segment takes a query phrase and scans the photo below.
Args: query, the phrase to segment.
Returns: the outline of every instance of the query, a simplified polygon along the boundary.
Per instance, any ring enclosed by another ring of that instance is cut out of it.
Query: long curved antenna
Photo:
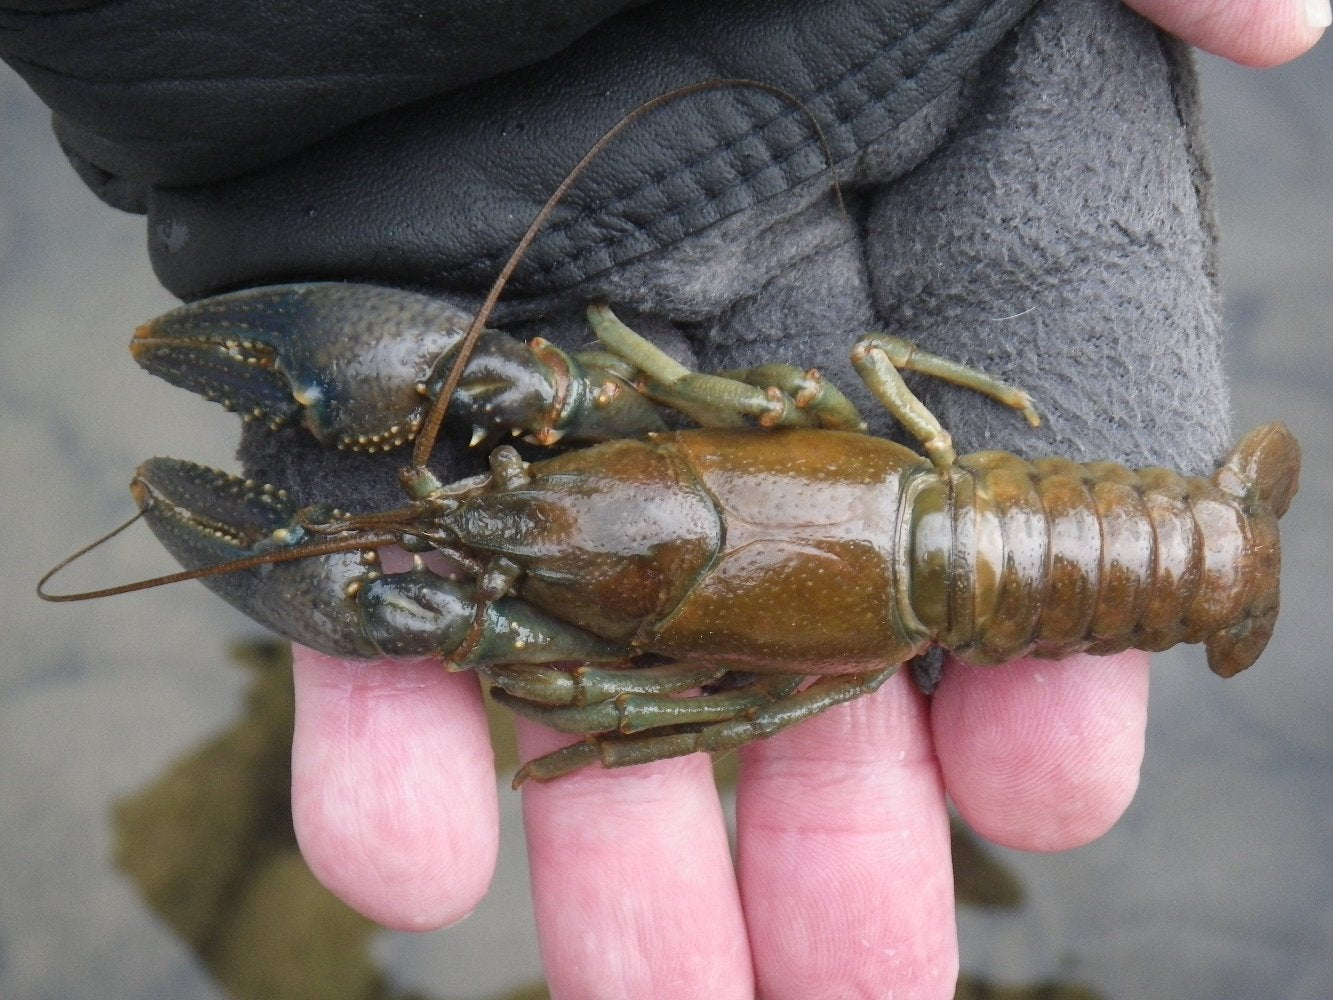
[[[679,99],[709,90],[732,88],[754,89],[777,97],[800,111],[810,123],[818,139],[828,165],[832,165],[832,153],[823,129],[813,112],[795,95],[772,84],[741,78],[717,78],[688,84],[660,95],[639,105],[623,117],[595,142],[555,189],[531,222],[498,275],[468,328],[443,387],[430,408],[415,442],[412,457],[413,468],[421,469],[431,455],[449,404],[482,331],[506,285],[532,243],[562,199],[600,153],[624,130],[648,114]],[[833,186],[840,208],[847,213],[835,178]]]
[[[422,469],[432,452],[449,404],[482,331],[506,285],[535,238],[565,195],[597,156],[626,128],[654,110],[693,94],[715,89],[746,88],[768,93],[796,108],[806,117],[818,139],[827,164],[832,166],[832,153],[824,131],[812,111],[796,95],[770,84],[742,78],[721,78],[691,83],[656,97],[634,108],[593,144],[552,193],[528,227],[498,275],[469,326],[444,385],[428,413],[413,449],[413,469]],[[45,587],[62,570],[120,534],[144,515],[142,510],[119,526],[60,561],[40,578],[35,591],[42,600],[55,603],[98,599],[285,562],[390,544],[400,540],[401,531],[373,530],[381,524],[393,523],[411,507],[356,517],[336,526],[336,530],[357,529],[356,537],[329,540],[258,554],[213,565],[100,589],[64,594],[50,594]],[[841,211],[847,212],[836,178],[832,185]]]
[[[190,580],[201,579],[278,563],[390,544],[400,540],[397,534],[386,532],[368,532],[351,539],[341,539],[315,543],[253,555],[209,566],[174,573],[95,590],[65,594],[53,594],[46,591],[46,584],[63,569],[120,534],[143,516],[144,511],[140,511],[119,526],[65,558],[46,573],[37,584],[36,592],[41,599],[54,603],[84,601],[139,591]]]

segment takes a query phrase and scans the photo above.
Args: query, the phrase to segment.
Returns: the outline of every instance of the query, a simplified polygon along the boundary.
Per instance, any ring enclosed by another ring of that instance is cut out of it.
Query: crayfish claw
[[[130,489],[150,528],[172,555],[189,571],[221,566],[249,557],[298,550],[323,539],[304,527],[304,512],[282,489],[185,461],[157,457],[139,466]],[[366,563],[365,549],[353,549],[204,576],[201,582],[246,615],[293,640],[331,654],[362,657],[377,655],[379,650],[367,636],[356,602],[347,597],[360,589],[362,582],[378,574],[374,563]]]
[[[321,443],[351,452],[388,452],[415,441],[434,398],[443,387],[472,317],[445,300],[389,287],[339,283],[310,283],[262,287],[220,295],[179,307],[141,326],[134,335],[130,352],[145,369],[273,429],[302,425]],[[570,355],[538,337],[526,343],[494,330],[483,330],[450,402],[451,410],[473,424],[473,446],[508,433],[551,445],[566,434],[583,442],[662,430],[655,406],[635,393],[609,393],[605,387],[616,378],[592,356]]]
[[[351,451],[390,451],[414,440],[430,403],[430,378],[435,362],[458,346],[470,316],[441,299],[387,287],[338,283],[311,283],[261,287],[212,297],[177,308],[139,327],[130,348],[140,365],[171,382],[275,428],[299,423],[324,444]]]
[[[507,594],[519,569],[506,560],[493,559],[481,574],[465,580],[431,570],[418,556],[406,572],[384,572],[372,546],[402,539],[410,543],[422,526],[406,519],[376,535],[363,529],[378,516],[348,516],[329,508],[301,508],[281,489],[184,461],[158,457],[140,465],[131,489],[148,525],[186,570],[220,570],[200,575],[204,584],[252,619],[297,642],[332,655],[358,657],[437,655],[467,669],[484,663],[542,663],[573,660],[597,662],[624,659],[624,646],[598,638]],[[346,516],[347,530],[336,523]]]

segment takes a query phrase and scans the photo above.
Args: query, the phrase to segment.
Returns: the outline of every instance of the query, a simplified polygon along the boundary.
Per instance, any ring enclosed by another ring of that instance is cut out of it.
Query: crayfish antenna
[[[120,525],[60,561],[43,575],[36,585],[36,593],[42,600],[55,603],[78,601],[117,595],[161,585],[155,581],[160,579],[166,582],[165,578],[157,578],[91,591],[67,594],[51,594],[46,591],[46,585],[51,579],[67,567],[108,542],[131,526],[145,514],[141,509]]]
[[[110,541],[144,517],[162,538],[163,513],[169,510],[174,519],[180,520],[183,508],[171,503],[156,504],[158,498],[152,486],[146,481],[142,466],[131,488],[141,509],[123,523],[59,562],[42,576],[36,587],[36,593],[44,601],[58,603],[92,600],[145,590],[191,580],[205,580],[267,566],[348,552],[358,552],[397,542],[402,533],[391,529],[393,516],[401,517],[404,511],[393,511],[353,524],[354,535],[307,541],[227,558],[232,552],[244,552],[243,548],[223,549],[220,540],[231,533],[216,527],[220,522],[201,522],[195,531],[176,532],[177,545],[167,545],[189,568],[177,572],[92,590],[59,594],[49,592],[46,587],[56,575]],[[210,548],[196,548],[192,554],[180,548],[182,538]],[[166,460],[155,460],[150,466],[162,466]],[[213,560],[201,565],[204,559]]]

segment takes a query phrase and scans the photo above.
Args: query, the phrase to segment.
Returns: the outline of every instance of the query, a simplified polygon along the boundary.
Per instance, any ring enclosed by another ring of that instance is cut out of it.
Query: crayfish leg
[[[915,437],[938,469],[947,470],[956,458],[951,437],[937,418],[908,387],[900,372],[911,371],[940,379],[954,385],[974,390],[1020,412],[1032,428],[1041,425],[1030,394],[978,369],[920,350],[911,342],[899,337],[883,334],[869,334],[858,341],[852,352],[851,359],[863,381],[897,421]]]
[[[816,369],[804,370],[794,365],[772,363],[745,369],[722,371],[718,375],[763,390],[771,396],[775,393],[793,399],[798,410],[808,413],[815,424],[820,428],[865,433],[868,427],[859,412],[835,384],[829,381]]]
[[[498,703],[526,717],[559,731],[587,735],[616,732],[627,735],[688,725],[696,725],[731,720],[752,709],[758,709],[794,691],[802,678],[798,675],[773,675],[741,688],[683,698],[662,694],[621,693],[611,698],[587,705],[541,705],[493,688],[492,695]]]
[[[478,668],[493,686],[517,699],[543,706],[585,706],[607,701],[626,694],[644,694],[663,695],[683,692],[717,681],[729,672],[724,667],[683,662],[646,666],[633,666],[626,660],[622,666],[594,666],[586,664],[571,670],[545,665],[512,664],[494,665]]]
[[[803,690],[795,690],[796,683],[787,689],[789,693],[774,697],[761,707],[742,710],[727,720],[707,725],[682,727],[666,733],[648,732],[632,736],[601,735],[528,762],[517,773],[513,782],[515,789],[528,780],[548,781],[598,762],[608,768],[627,766],[696,753],[733,750],[758,739],[766,738],[832,707],[873,692],[897,671],[898,664],[875,671],[855,674],[821,676]],[[791,680],[799,683],[801,678],[792,676]]]
[[[594,304],[588,307],[588,321],[603,348],[643,375],[638,381],[641,393],[656,402],[681,412],[705,428],[740,428],[755,423],[763,427],[813,427],[864,432],[865,423],[851,402],[816,371],[805,371],[792,365],[769,365],[717,374],[696,372],[675,360],[617,318],[605,304]]]
[[[927,695],[933,694],[942,678],[945,655],[944,649],[937,645],[932,645],[923,652],[910,659],[907,664],[912,680],[921,693]]]

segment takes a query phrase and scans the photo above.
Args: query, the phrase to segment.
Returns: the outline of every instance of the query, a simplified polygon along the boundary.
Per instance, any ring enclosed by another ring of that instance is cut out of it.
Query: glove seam
[[[753,192],[759,178],[775,168],[783,171],[785,177],[790,177],[789,162],[810,151],[809,137],[779,154],[777,145],[764,140],[771,157],[767,161],[701,200],[678,201],[646,223],[637,225],[618,239],[597,242],[528,271],[528,278],[549,279],[563,270],[578,272],[566,284],[573,285],[648,253],[652,253],[737,213],[721,214],[700,227],[682,221],[690,211],[700,211],[723,200],[728,193],[739,190]],[[954,9],[947,7],[899,38],[891,49],[876,49],[872,56],[850,67],[806,99],[806,104],[817,104],[845,85],[855,87],[864,96],[855,112],[845,118],[833,116],[831,123],[820,122],[828,131],[854,129],[857,118],[865,114],[873,104],[882,102],[906,89],[947,50],[974,34],[996,5],[988,3],[977,8],[964,24],[927,49],[908,73],[894,76],[891,86],[877,95],[869,95],[870,87],[860,79],[887,54],[899,51]],[[714,146],[687,163],[619,190],[598,205],[599,213],[616,212],[646,191],[660,189],[664,183],[686,179],[701,166],[733,154],[736,147],[779,122],[801,113],[788,107],[723,144]],[[621,260],[614,257],[617,249],[644,235],[675,224],[681,234]],[[859,153],[863,144],[879,140],[896,125],[859,144],[857,148],[811,174],[788,183],[781,191],[753,201],[749,208],[833,169]],[[548,237],[558,239],[576,227],[590,223],[587,216],[579,214],[548,228]],[[488,254],[479,265],[492,270],[509,251],[505,249]],[[476,269],[476,260],[444,269],[446,276]],[[585,269],[583,263],[596,255],[612,258],[595,268]],[[961,0],[954,6],[961,6],[969,0]]]

